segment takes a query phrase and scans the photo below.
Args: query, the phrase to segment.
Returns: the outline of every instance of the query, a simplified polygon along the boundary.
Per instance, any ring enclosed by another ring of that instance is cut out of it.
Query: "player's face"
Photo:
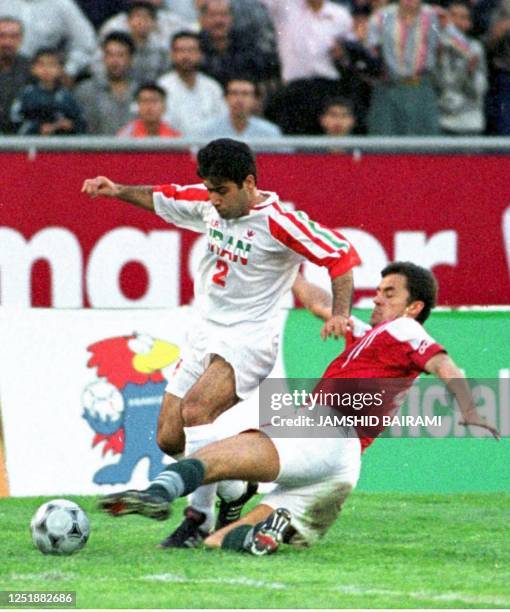
[[[252,194],[255,187],[254,177],[249,175],[240,188],[234,181],[215,182],[208,179],[204,179],[204,184],[208,190],[211,201],[220,216],[224,219],[234,219],[248,214],[251,207]]]
[[[405,314],[410,305],[409,300],[410,295],[407,286],[407,280],[405,276],[400,274],[389,274],[382,279],[377,288],[374,300],[374,307],[370,321],[371,325],[376,325],[380,323],[392,320]]]

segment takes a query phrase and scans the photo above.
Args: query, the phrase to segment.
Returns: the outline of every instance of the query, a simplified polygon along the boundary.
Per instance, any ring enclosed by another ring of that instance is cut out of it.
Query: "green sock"
[[[250,525],[241,525],[227,533],[223,540],[221,547],[222,549],[240,552],[246,552],[245,544],[254,528]]]

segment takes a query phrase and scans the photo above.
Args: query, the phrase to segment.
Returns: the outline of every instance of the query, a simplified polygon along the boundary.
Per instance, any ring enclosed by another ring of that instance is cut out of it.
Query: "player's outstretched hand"
[[[345,336],[350,328],[350,322],[348,317],[341,315],[334,315],[327,320],[323,327],[321,331],[321,336],[323,340],[325,340],[332,335],[337,339],[341,336]]]
[[[472,415],[474,416],[465,417],[459,421],[459,424],[463,426],[477,426],[488,430],[493,436],[496,440],[500,440],[500,433],[498,429],[489,424],[484,418],[478,415]]]
[[[106,177],[102,176],[91,179],[86,179],[83,184],[81,192],[85,193],[94,198],[98,196],[113,197],[117,197],[118,193],[118,186],[112,181]]]

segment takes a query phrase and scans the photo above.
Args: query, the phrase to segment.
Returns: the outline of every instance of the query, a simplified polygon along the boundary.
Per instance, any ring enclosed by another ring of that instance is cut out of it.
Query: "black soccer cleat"
[[[288,529],[290,528],[291,518],[290,512],[284,508],[278,508],[264,521],[260,527],[255,530],[252,536],[251,541],[246,544],[245,548],[251,554],[257,556],[262,556],[275,553],[282,542]]]
[[[114,516],[122,516],[130,514],[139,514],[155,520],[166,520],[170,515],[170,503],[165,499],[159,496],[144,491],[134,490],[129,490],[118,493],[110,494],[99,499],[98,508]]]
[[[197,510],[188,505],[184,512],[185,518],[175,531],[173,532],[159,544],[159,548],[195,548],[201,545],[202,543],[210,533],[200,528],[206,519],[206,514]]]
[[[220,497],[218,516],[215,527],[215,532],[230,524],[236,521],[240,518],[244,505],[257,493],[258,487],[258,483],[253,483],[249,482],[245,493],[237,499],[231,501],[227,501]]]

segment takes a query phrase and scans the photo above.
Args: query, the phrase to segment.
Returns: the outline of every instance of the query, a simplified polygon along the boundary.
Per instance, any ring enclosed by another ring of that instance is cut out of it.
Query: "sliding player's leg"
[[[209,484],[228,479],[237,479],[270,482],[276,478],[279,472],[279,463],[278,454],[274,445],[268,437],[257,431],[250,431],[208,445],[200,450],[192,457],[173,463],[160,473],[147,489],[141,491],[131,490],[105,496],[99,500],[99,507],[113,515],[139,514],[162,521],[169,516],[171,502],[177,498],[190,494],[202,485]]]

